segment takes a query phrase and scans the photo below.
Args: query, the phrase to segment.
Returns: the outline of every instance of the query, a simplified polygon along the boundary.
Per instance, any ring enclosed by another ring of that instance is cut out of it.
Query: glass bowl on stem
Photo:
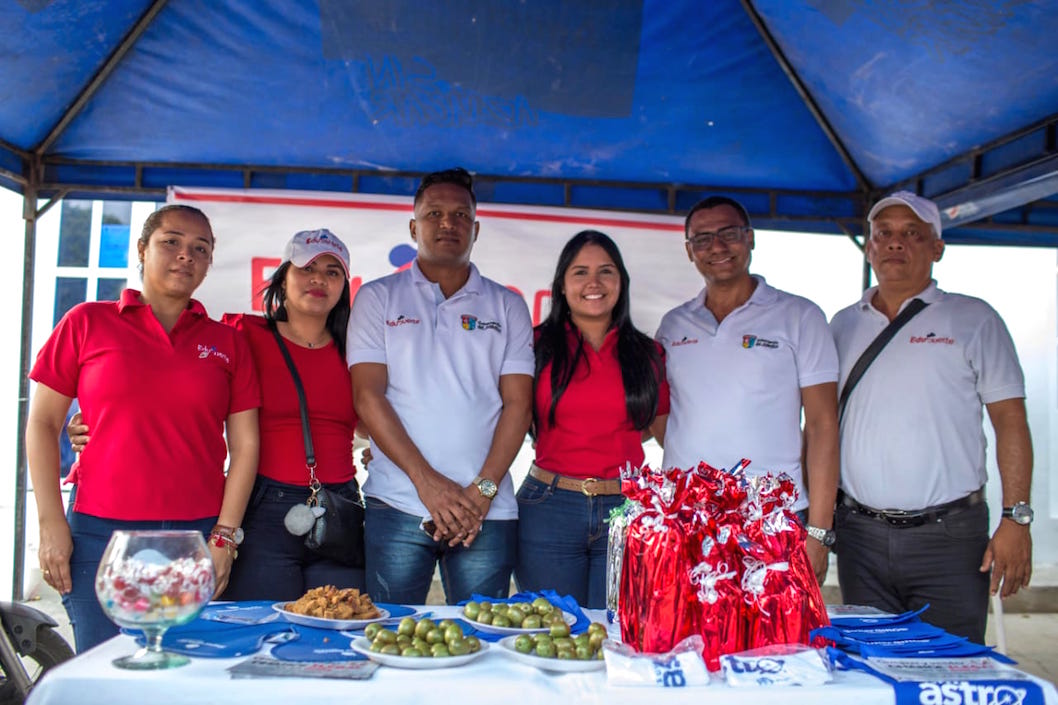
[[[114,531],[105,551],[96,575],[96,594],[104,612],[120,627],[143,631],[146,645],[132,655],[114,659],[113,664],[120,668],[139,670],[165,669],[185,665],[190,658],[162,650],[162,638],[166,630],[193,620],[212,597],[215,584],[215,574],[210,552],[201,532],[176,530]]]

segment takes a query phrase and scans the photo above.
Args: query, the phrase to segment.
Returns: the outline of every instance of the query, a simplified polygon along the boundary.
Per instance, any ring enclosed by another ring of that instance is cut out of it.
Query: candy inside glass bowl
[[[119,626],[143,630],[147,645],[132,655],[114,660],[114,666],[139,670],[163,669],[183,665],[190,661],[187,657],[166,652],[161,647],[162,636],[168,628],[192,621],[211,598],[216,584],[211,556],[201,533],[196,531],[115,531],[107,547],[96,576],[96,595],[105,613]]]

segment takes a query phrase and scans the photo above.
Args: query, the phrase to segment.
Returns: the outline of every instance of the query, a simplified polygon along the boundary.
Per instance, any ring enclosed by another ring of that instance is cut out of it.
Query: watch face
[[[232,534],[232,538],[234,542],[238,545],[242,543],[244,539],[244,530],[240,527],[238,527],[233,530]]]
[[[1016,523],[1024,525],[1030,524],[1034,517],[1034,512],[1028,504],[1024,503],[1016,503],[1011,510],[1011,517]]]
[[[495,483],[487,479],[482,479],[477,482],[477,486],[482,496],[491,499],[497,494],[497,487]]]

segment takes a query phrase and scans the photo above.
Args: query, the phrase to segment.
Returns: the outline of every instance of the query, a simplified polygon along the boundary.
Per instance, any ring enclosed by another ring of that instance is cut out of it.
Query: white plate
[[[572,660],[552,658],[546,658],[530,654],[521,653],[515,649],[514,642],[518,637],[509,635],[498,642],[504,653],[517,661],[543,670],[563,673],[596,671],[605,669],[605,660]]]
[[[465,616],[461,614],[461,618],[477,630],[488,633],[502,635],[515,635],[539,633],[545,633],[551,631],[549,626],[528,629],[515,627],[501,627],[482,623]],[[573,614],[563,611],[563,619],[571,627],[576,623],[577,619]]]
[[[371,619],[332,619],[309,616],[289,611],[285,608],[290,602],[277,602],[271,607],[283,616],[286,620],[299,625],[326,629],[341,630],[354,630],[361,629],[370,623],[383,621],[389,618],[388,610],[378,608],[379,616]]]
[[[480,642],[480,649],[476,652],[464,655],[443,657],[407,657],[396,655],[378,653],[370,651],[371,641],[364,637],[360,637],[353,640],[350,647],[370,660],[382,665],[399,668],[421,670],[457,667],[468,663],[480,657],[488,650],[489,646],[487,642]]]

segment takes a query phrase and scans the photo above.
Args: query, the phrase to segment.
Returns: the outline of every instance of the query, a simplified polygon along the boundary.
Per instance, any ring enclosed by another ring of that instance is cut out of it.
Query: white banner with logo
[[[171,187],[168,202],[195,205],[210,217],[216,238],[213,268],[196,294],[214,319],[223,313],[260,310],[259,292],[280,260],[285,243],[297,231],[326,227],[340,237],[350,249],[353,293],[363,283],[408,266],[416,254],[407,226],[413,214],[411,197],[402,197],[287,191],[199,189]],[[477,215],[482,227],[471,257],[482,274],[522,294],[536,324],[549,311],[551,283],[559,254],[566,241],[582,229],[596,229],[608,234],[619,246],[630,274],[633,321],[651,337],[665,311],[695,295],[704,286],[700,276],[688,260],[683,243],[683,219],[678,217],[479,203]]]

